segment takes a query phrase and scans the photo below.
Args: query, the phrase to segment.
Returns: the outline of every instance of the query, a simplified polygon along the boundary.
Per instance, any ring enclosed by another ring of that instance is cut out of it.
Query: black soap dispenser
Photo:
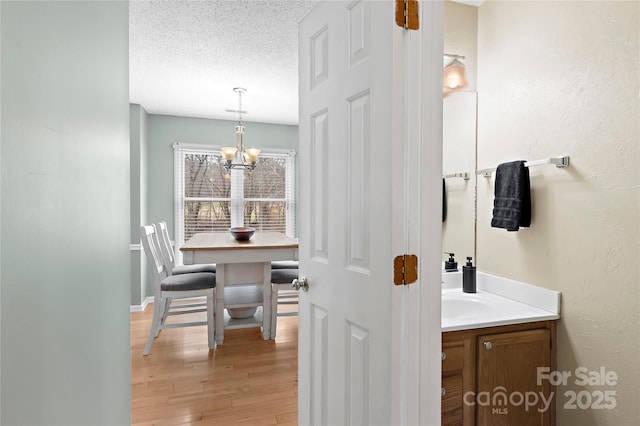
[[[476,293],[476,267],[472,265],[472,257],[467,257],[467,263],[462,268],[463,288],[463,292],[468,293]]]
[[[454,258],[455,254],[446,252],[444,253],[449,255],[449,259],[445,262],[445,266],[444,268],[445,272],[454,272],[458,270],[458,265]]]

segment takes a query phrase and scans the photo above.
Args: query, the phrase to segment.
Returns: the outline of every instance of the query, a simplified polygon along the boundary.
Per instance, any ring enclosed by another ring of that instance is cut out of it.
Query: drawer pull
[[[443,397],[446,393],[446,391],[444,387],[442,387],[441,390],[441,394]]]
[[[492,343],[490,342],[484,342],[484,346],[486,350],[490,350],[492,347]]]
[[[442,352],[441,355],[441,359],[444,361],[447,357],[446,353],[444,352]]]

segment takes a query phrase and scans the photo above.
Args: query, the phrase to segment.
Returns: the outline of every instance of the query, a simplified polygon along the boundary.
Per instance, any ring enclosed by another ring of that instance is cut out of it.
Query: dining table
[[[261,325],[264,340],[270,340],[271,334],[271,262],[283,260],[298,260],[298,244],[297,240],[279,232],[256,232],[248,241],[238,241],[228,232],[204,232],[194,234],[180,249],[183,255],[183,261],[184,265],[216,263],[216,293],[215,310],[216,314],[215,337],[217,344],[222,344],[224,340],[224,330],[227,329]],[[248,285],[261,285],[263,297],[262,310],[262,316],[256,315],[246,320],[225,319],[224,308],[233,308],[224,302],[224,287]]]

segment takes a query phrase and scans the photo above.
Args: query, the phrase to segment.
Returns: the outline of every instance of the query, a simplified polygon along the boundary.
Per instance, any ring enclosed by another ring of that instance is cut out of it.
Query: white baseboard
[[[146,308],[148,304],[153,304],[154,300],[153,296],[150,296],[145,299],[141,305],[130,305],[130,312],[143,312]],[[193,297],[181,299],[178,300],[185,302],[193,302],[203,300],[206,298],[203,296],[196,296],[198,297]]]
[[[143,312],[146,308],[148,304],[153,303],[154,298],[151,296],[145,299],[141,305],[131,305],[130,308],[130,312]]]

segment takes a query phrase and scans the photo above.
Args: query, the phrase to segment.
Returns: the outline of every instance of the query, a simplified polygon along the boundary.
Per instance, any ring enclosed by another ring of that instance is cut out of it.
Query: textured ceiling
[[[141,104],[149,113],[236,120],[237,114],[224,111],[228,109],[237,109],[238,98],[232,89],[238,86],[247,88],[247,93],[243,97],[243,109],[248,112],[243,118],[248,121],[293,124],[298,123],[298,62],[297,23],[319,2],[310,0],[287,1],[281,0],[233,0],[171,1],[130,1],[130,103]]]

